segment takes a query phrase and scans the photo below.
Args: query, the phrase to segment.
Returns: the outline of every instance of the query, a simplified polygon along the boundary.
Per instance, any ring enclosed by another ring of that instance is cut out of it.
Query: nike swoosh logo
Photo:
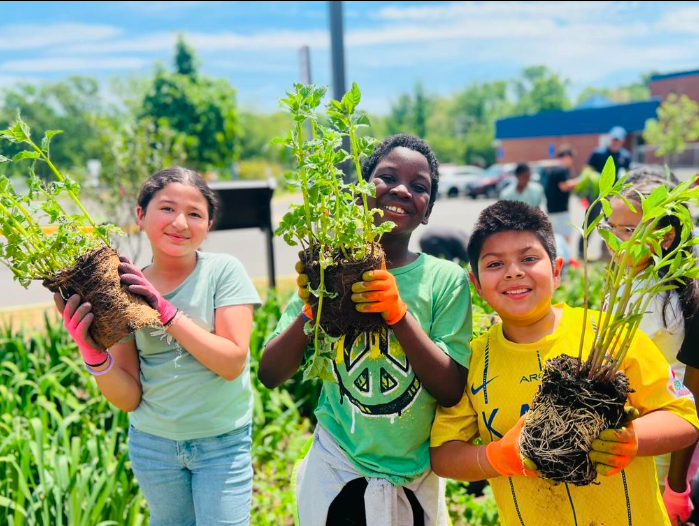
[[[478,387],[476,389],[472,383],[471,389],[471,392],[473,396],[477,395],[483,389],[496,378],[498,377],[496,375],[495,377],[491,378],[481,385]]]

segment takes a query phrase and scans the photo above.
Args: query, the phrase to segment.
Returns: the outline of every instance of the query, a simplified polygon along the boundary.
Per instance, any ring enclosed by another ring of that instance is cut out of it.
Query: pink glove
[[[109,359],[109,354],[97,344],[93,340],[88,331],[95,314],[90,313],[91,307],[90,303],[86,302],[80,305],[81,299],[79,295],[72,295],[65,304],[59,292],[54,295],[54,300],[59,311],[62,315],[64,325],[70,335],[76,343],[86,364],[91,367],[97,367],[105,363]]]
[[[665,489],[663,493],[663,500],[671,522],[673,526],[683,524],[689,519],[694,507],[690,497],[691,493],[691,484],[687,483],[686,490],[682,493],[677,493],[670,488],[667,476],[665,479]]]
[[[124,256],[119,256],[120,262],[118,269],[120,274],[121,282],[128,286],[128,290],[133,293],[142,296],[151,307],[159,312],[161,322],[165,327],[174,319],[178,311],[176,307],[162,297],[162,296],[144,276],[143,273]]]

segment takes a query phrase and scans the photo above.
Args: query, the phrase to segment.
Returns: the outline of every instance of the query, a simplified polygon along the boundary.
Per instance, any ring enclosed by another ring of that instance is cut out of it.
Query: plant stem
[[[309,234],[309,240],[312,245],[313,243],[313,234],[310,209],[308,193],[308,180],[306,170],[302,165],[304,160],[303,149],[303,143],[302,122],[297,122],[296,130],[297,134],[297,147],[296,151],[297,161],[299,165],[299,171],[302,181],[302,193],[303,197],[306,222]]]

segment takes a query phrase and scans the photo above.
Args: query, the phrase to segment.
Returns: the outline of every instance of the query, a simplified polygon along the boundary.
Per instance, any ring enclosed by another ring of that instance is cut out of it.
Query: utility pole
[[[333,91],[333,98],[340,101],[346,90],[345,85],[344,35],[343,22],[342,1],[336,0],[331,0],[328,2],[329,8],[329,15],[331,46],[332,83]],[[352,163],[348,160],[339,165],[345,175],[344,178],[345,183],[351,182],[353,178],[350,173]],[[349,137],[343,137],[343,149],[349,152],[350,148]]]

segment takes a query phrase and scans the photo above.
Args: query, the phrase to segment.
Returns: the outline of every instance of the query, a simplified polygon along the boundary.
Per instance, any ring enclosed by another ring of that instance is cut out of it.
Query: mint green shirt
[[[138,430],[172,440],[186,440],[218,436],[248,424],[251,420],[253,399],[249,375],[249,358],[243,373],[233,381],[227,381],[203,365],[162,328],[147,327],[134,332],[139,357],[142,388],[142,399],[138,407],[130,414],[130,423]],[[195,268],[182,284],[164,297],[198,325],[210,332],[215,332],[215,309],[225,306],[250,304],[260,305],[261,301],[242,264],[231,255],[197,252],[198,260]]]
[[[543,205],[545,201],[545,192],[541,184],[531,180],[524,189],[523,193],[519,193],[516,189],[517,185],[515,181],[502,190],[500,194],[500,199],[503,200],[520,201],[534,207],[538,207]]]
[[[437,406],[435,398],[424,388],[412,369],[399,342],[389,328],[376,333],[345,335],[335,343],[334,373],[337,383],[324,381],[316,412],[317,420],[333,437],[360,473],[366,476],[386,479],[395,485],[407,484],[429,468],[429,437]],[[456,264],[421,253],[413,263],[389,271],[396,277],[399,292],[409,311],[436,345],[459,364],[467,366],[470,357],[471,317],[470,295],[466,271]],[[302,302],[296,294],[283,314],[270,340],[291,324],[301,310]]]

